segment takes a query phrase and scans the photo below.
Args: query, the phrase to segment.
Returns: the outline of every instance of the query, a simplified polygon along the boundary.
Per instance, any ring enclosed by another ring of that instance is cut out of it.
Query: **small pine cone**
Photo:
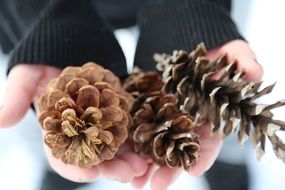
[[[164,83],[161,76],[159,72],[153,71],[143,72],[143,71],[136,67],[135,67],[133,71],[123,82],[123,88],[132,95],[135,100],[133,105],[132,110],[136,110],[140,108],[142,104],[151,94],[160,92],[164,84]]]
[[[61,160],[65,163],[75,165],[84,168],[91,167],[105,160],[109,160],[113,158],[119,147],[126,140],[131,122],[129,113],[133,100],[132,96],[122,89],[119,79],[111,72],[94,63],[88,63],[80,67],[68,67],[64,69],[59,77],[51,81],[48,85],[47,90],[41,98],[38,105],[40,113],[39,120],[45,132],[45,142],[51,149],[53,156]]]
[[[161,77],[160,73],[151,71],[147,72],[143,72],[136,68],[132,74],[124,81],[124,89],[135,97],[135,102],[131,112],[134,120],[131,130],[130,140],[133,142],[134,150],[144,157],[152,157],[155,162],[161,165],[166,165],[169,167],[182,167],[187,170],[189,170],[199,157],[200,142],[198,136],[194,133],[194,129],[192,125],[192,119],[178,110],[176,107],[176,97],[172,94],[166,94],[161,91],[164,84]]]
[[[134,122],[132,127],[130,136],[134,146],[135,151],[140,153],[143,156],[152,157],[155,162],[161,165],[166,165],[169,167],[182,167],[186,170],[190,170],[192,165],[197,161],[199,157],[200,143],[198,135],[194,134],[194,129],[192,125],[192,119],[176,109],[176,97],[172,94],[166,94],[156,91],[149,95],[149,96],[141,105],[137,110],[132,110]]]
[[[126,78],[126,79],[123,83],[123,88],[127,91],[129,92],[136,98],[142,95],[148,94],[156,91],[160,91],[162,88],[164,84],[161,77],[160,73],[159,73],[155,71],[142,72],[139,68],[135,67],[133,71],[130,76]]]
[[[272,144],[277,157],[285,161],[285,146],[275,133],[279,130],[285,130],[285,121],[273,120],[273,114],[270,110],[285,105],[285,99],[270,105],[258,104],[253,101],[266,94],[270,93],[274,86],[272,85],[260,90],[261,82],[257,83],[247,82],[242,78],[245,74],[244,70],[239,71],[236,62],[229,64],[226,55],[216,60],[212,63],[206,58],[207,52],[204,45],[200,44],[195,51],[188,53],[184,51],[174,51],[173,55],[156,55],[155,58],[158,61],[157,68],[162,74],[165,83],[163,90],[167,93],[175,93],[178,97],[178,108],[184,113],[190,114],[194,118],[194,125],[200,125],[210,121],[213,131],[218,131],[223,120],[224,122],[223,130],[225,137],[234,131],[238,130],[238,138],[241,145],[245,143],[250,135],[250,132],[253,131],[253,143],[258,146],[257,151],[258,159],[262,156],[265,151],[265,141],[267,137]]]

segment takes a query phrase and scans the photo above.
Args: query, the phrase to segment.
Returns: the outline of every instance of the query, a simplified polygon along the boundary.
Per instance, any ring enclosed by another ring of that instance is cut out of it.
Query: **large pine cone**
[[[169,167],[182,167],[187,170],[189,170],[199,157],[200,142],[198,136],[194,133],[194,129],[192,125],[192,119],[185,114],[184,114],[176,108],[176,97],[172,94],[166,94],[161,92],[162,82],[159,73],[153,72],[139,72],[135,71],[126,81],[124,86],[136,99],[132,111],[133,121],[130,137],[134,147],[134,150],[143,156],[152,157],[155,162],[161,165],[166,165]]]
[[[226,64],[226,56],[222,57],[214,62],[210,64],[208,59],[206,58],[207,52],[205,47],[202,43],[196,49],[190,53],[182,50],[174,51],[172,56],[165,54],[156,54],[155,59],[157,62],[156,67],[159,72],[162,72],[162,79],[165,83],[163,87],[163,91],[167,93],[171,93],[176,94],[178,100],[177,104],[179,109],[184,112],[189,114],[195,118],[196,125],[200,125],[209,121],[209,118],[213,111],[207,105],[203,106],[208,98],[209,91],[205,87],[204,81],[211,76],[222,69]]]
[[[274,148],[276,155],[285,162],[285,146],[275,133],[279,130],[285,130],[285,122],[272,119],[273,115],[271,109],[285,105],[285,101],[283,100],[270,105],[257,104],[253,101],[266,94],[270,93],[274,85],[272,85],[260,90],[261,83],[253,83],[245,81],[242,77],[246,74],[243,70],[239,71],[236,62],[228,64],[227,55],[223,56],[212,63],[206,58],[207,52],[204,45],[200,44],[197,49],[190,53],[183,51],[174,51],[172,56],[164,54],[155,56],[157,62],[157,68],[162,74],[165,83],[163,90],[167,93],[174,93],[178,98],[177,106],[182,112],[186,113],[195,118],[194,125],[200,125],[204,123],[210,122],[213,131],[217,131],[222,123],[221,120],[224,121],[223,131],[226,136],[238,129],[238,137],[240,144],[244,144],[250,135],[250,131],[253,131],[253,140],[255,145],[258,145],[257,154],[259,158],[265,152],[265,143],[266,137],[270,140]]]
[[[112,159],[122,143],[125,141],[128,135],[128,130],[131,123],[129,112],[132,105],[133,99],[128,93],[121,88],[120,81],[111,71],[104,69],[100,66],[94,63],[88,63],[80,67],[68,67],[62,71],[61,75],[49,83],[47,90],[40,100],[38,105],[40,113],[39,120],[45,132],[45,142],[51,149],[52,153],[55,157],[60,159],[65,163],[87,168],[97,164],[103,161]]]

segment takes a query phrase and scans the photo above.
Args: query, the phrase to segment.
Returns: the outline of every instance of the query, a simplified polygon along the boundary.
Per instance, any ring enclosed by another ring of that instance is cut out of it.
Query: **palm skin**
[[[164,167],[159,167],[152,164],[150,160],[141,158],[140,156],[133,152],[129,145],[126,144],[121,147],[119,152],[113,160],[104,162],[89,169],[82,169],[78,167],[65,164],[52,156],[50,151],[45,145],[45,150],[50,164],[57,173],[70,180],[80,182],[90,182],[94,181],[100,176],[110,179],[132,183],[135,188],[141,188],[150,180],[152,189],[156,190],[161,189],[166,189],[182,171],[181,169],[171,169]],[[0,128],[8,127],[13,125],[20,121],[27,111],[32,102],[36,104],[38,99],[44,91],[48,82],[60,74],[60,70],[53,67],[41,65],[19,64],[13,68],[9,74],[3,107],[0,111]],[[247,74],[246,77],[247,80],[256,82],[261,79],[263,72],[262,68],[256,61],[255,55],[247,43],[241,40],[233,40],[219,47],[209,51],[209,59],[212,60],[226,53],[228,54],[230,61],[238,60],[239,68],[244,68]],[[219,133],[210,136],[210,128],[206,125],[200,127],[197,132],[200,135],[202,143],[200,152],[201,158],[195,165],[189,173],[191,176],[200,176],[212,166],[219,152],[222,145],[222,135]]]

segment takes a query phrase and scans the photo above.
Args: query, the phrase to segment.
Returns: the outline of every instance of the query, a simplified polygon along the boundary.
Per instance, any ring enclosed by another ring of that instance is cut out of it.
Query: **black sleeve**
[[[1,0],[0,17],[0,43],[6,44],[3,49],[11,49],[11,56],[9,64],[9,69],[15,65],[20,63],[43,64],[54,66],[62,68],[71,65],[80,65],[88,61],[94,61],[113,71],[118,75],[126,75],[126,70],[125,59],[122,51],[112,31],[104,21],[99,16],[91,0],[84,0],[80,1],[76,0]]]
[[[160,0],[150,0],[141,10],[138,16],[138,20],[140,31],[141,31],[137,47],[135,59],[135,64],[146,70],[153,70],[154,62],[152,58],[154,52],[163,52],[170,53],[175,49],[193,50],[199,42],[204,42],[208,49],[216,47],[234,39],[243,39],[243,38],[238,31],[236,26],[230,16],[231,1],[227,0]]]

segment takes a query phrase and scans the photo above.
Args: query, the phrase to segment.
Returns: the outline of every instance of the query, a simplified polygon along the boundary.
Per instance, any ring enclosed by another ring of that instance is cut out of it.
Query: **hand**
[[[214,60],[223,55],[227,53],[230,63],[237,59],[239,69],[244,68],[246,73],[245,79],[249,81],[257,82],[261,80],[263,74],[263,70],[261,66],[257,63],[255,54],[254,53],[246,42],[242,40],[233,40],[217,48],[210,50],[208,56],[209,60]],[[189,174],[193,176],[199,176],[205,173],[213,164],[217,157],[219,152],[222,145],[222,133],[217,133],[210,137],[210,127],[206,125],[203,126],[201,126],[197,132],[200,136],[202,142],[200,154],[201,158],[193,167]],[[132,183],[135,187],[140,188],[149,180],[151,180],[151,186],[153,190],[159,190],[166,189],[175,179],[181,173],[182,169],[171,169],[164,167],[160,167],[151,166],[146,174],[142,177],[135,178]]]
[[[9,74],[8,78],[3,107],[0,111],[0,128],[12,126],[22,119],[29,108],[32,102],[36,103],[39,97],[42,95],[46,88],[48,82],[59,75],[61,71],[57,68],[41,65],[35,65],[21,64],[14,67]],[[148,166],[147,161],[135,154],[128,145],[123,145],[114,159],[110,161],[106,161],[103,163],[89,169],[82,169],[78,167],[65,164],[51,155],[50,149],[45,146],[45,150],[50,164],[57,173],[70,180],[80,182],[88,182],[95,181],[97,177],[102,176],[111,179],[122,181],[130,181],[135,177],[142,176],[146,171]]]

